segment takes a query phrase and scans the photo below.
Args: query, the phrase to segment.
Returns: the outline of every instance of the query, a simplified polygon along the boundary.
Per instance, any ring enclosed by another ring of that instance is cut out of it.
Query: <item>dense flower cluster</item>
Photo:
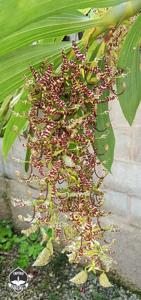
[[[40,195],[36,202],[34,222],[53,228],[53,235],[56,241],[61,239],[65,246],[64,250],[68,252],[70,262],[84,262],[98,270],[102,269],[107,263],[107,246],[103,246],[99,243],[108,227],[102,227],[99,221],[100,217],[106,215],[102,208],[103,202],[103,194],[100,188],[106,173],[102,166],[100,170],[101,175],[98,174],[100,163],[97,157],[98,151],[95,146],[95,134],[97,130],[97,108],[100,103],[116,99],[113,87],[117,74],[105,61],[105,66],[103,70],[98,65],[92,66],[87,60],[87,55],[82,54],[74,42],[72,48],[75,56],[71,61],[63,51],[62,55],[62,64],[60,68],[55,71],[52,65],[42,64],[39,72],[31,66],[31,71],[34,79],[29,81],[29,92],[32,105],[29,115],[29,129],[27,141],[27,146],[31,151],[30,163],[31,167],[31,172],[30,181],[37,179],[40,190]],[[108,96],[104,97],[106,90],[109,90]],[[93,85],[88,79],[90,76],[93,80]]]

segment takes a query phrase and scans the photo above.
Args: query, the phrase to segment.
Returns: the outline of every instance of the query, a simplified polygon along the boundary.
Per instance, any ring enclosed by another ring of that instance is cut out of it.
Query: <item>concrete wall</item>
[[[141,289],[141,223],[141,132],[141,106],[138,111],[134,123],[131,128],[123,116],[118,102],[113,102],[111,105],[111,118],[116,138],[115,158],[112,169],[112,173],[105,179],[104,189],[106,193],[105,205],[106,209],[112,211],[112,216],[106,221],[109,223],[118,224],[120,231],[117,233],[113,233],[112,235],[117,241],[114,247],[114,257],[117,262],[116,269],[126,280],[131,282]],[[32,197],[37,194],[36,186],[32,187],[28,186],[23,182],[19,182],[17,175],[19,173],[23,178],[25,175],[22,162],[25,154],[20,142],[18,140],[13,147],[13,153],[11,152],[6,163],[0,156],[0,217],[6,217],[12,214],[14,222],[15,222],[19,229],[24,225],[16,218],[20,214],[27,215],[27,213],[32,214]],[[21,208],[16,207],[16,199],[22,199],[26,206]],[[13,158],[18,159],[22,161],[15,161]],[[24,226],[29,225],[25,223]]]
[[[38,193],[36,186],[31,186],[25,183],[24,179],[26,179],[30,175],[25,173],[24,168],[25,150],[23,146],[24,141],[17,139],[16,143],[13,145],[12,150],[9,155],[7,160],[5,162],[1,154],[2,144],[2,139],[0,139],[0,218],[7,218],[10,216],[12,217],[16,227],[18,229],[24,228],[29,226],[28,222],[23,222],[19,220],[18,215],[22,215],[25,217],[32,216],[33,213],[32,204],[33,197],[36,197]],[[21,206],[22,203],[22,208]]]
[[[104,187],[106,191],[106,207],[111,209],[113,213],[117,214],[125,218],[127,223],[136,226],[141,227],[141,116],[141,107],[139,107],[136,117],[132,126],[130,127],[124,117],[119,106],[118,102],[111,103],[111,118],[114,129],[116,139],[115,156],[114,162],[112,168],[112,173],[106,178],[105,182]]]
[[[117,224],[120,230],[118,233],[114,233],[113,236],[117,241],[114,247],[115,252],[113,255],[117,262],[116,269],[118,273],[141,289],[141,105],[139,108],[132,126],[129,126],[122,113],[118,102],[114,102],[110,104],[111,111],[110,113],[116,139],[115,156],[111,174],[107,176],[104,184],[105,196],[105,207],[112,212],[112,217],[109,218],[109,223]]]

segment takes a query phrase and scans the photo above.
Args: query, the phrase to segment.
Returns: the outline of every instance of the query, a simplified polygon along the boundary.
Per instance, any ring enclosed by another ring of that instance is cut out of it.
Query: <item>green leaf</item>
[[[114,132],[113,131],[110,120],[109,116],[108,107],[108,103],[99,103],[98,106],[97,115],[98,113],[96,125],[97,129],[95,132],[95,138],[96,136],[95,143],[96,147],[99,160],[100,160],[108,171],[112,170],[111,169],[112,164],[114,156],[115,140]]]
[[[15,235],[13,235],[13,239],[12,237],[14,243],[17,244],[21,241],[21,238],[19,236]]]
[[[44,229],[47,234],[49,238],[52,238],[53,234],[53,232],[52,228],[44,228]]]
[[[12,249],[13,244],[11,240],[9,240],[9,242],[8,240],[4,246],[4,250],[9,251]]]
[[[24,166],[25,168],[25,172],[28,172],[29,168],[29,163],[31,154],[31,150],[28,146],[26,150],[25,162]]]
[[[9,151],[11,148],[15,140],[22,130],[25,125],[26,121],[27,123],[27,118],[26,116],[31,106],[31,105],[27,100],[23,100],[21,99],[15,106],[15,108],[13,113],[10,119],[7,124],[3,139],[3,145],[2,149],[4,157],[6,160]]]
[[[31,241],[36,241],[38,239],[39,235],[39,233],[37,232],[33,232],[35,233],[31,233],[29,237]]]
[[[27,268],[29,264],[29,259],[27,255],[23,256],[25,255],[21,255],[19,258],[19,259],[16,260],[14,264],[16,267]]]
[[[13,232],[10,225],[6,225],[5,227],[0,228],[0,238],[3,238],[8,237],[8,238],[12,237],[13,233]]]
[[[18,249],[18,253],[21,254],[26,253],[28,249],[29,245],[30,244],[26,241],[25,241],[21,243]]]
[[[38,243],[39,244],[35,244],[34,246],[34,250],[32,255],[33,259],[36,259],[37,257],[43,249],[43,246]]]
[[[34,246],[29,246],[28,250],[28,254],[30,258],[33,254],[34,252]]]
[[[3,103],[2,104],[0,108],[0,121],[2,121],[7,113],[9,109],[9,105],[11,101],[11,97],[7,97]]]
[[[100,17],[94,18],[89,16],[85,16],[79,12],[75,10],[68,12],[63,12],[55,14],[56,13],[50,15],[44,16],[34,22],[33,22],[31,17],[29,24],[20,28],[17,27],[11,34],[1,39],[0,54],[3,55],[12,51],[19,48],[24,47],[33,43],[38,43],[40,40],[47,39],[55,38],[80,31],[84,31],[86,29],[101,26],[107,27],[111,25],[111,21],[114,26],[118,22],[121,17],[122,11],[120,6],[115,8],[113,13],[111,10],[111,14],[107,14],[106,18]],[[123,8],[127,14],[128,18],[128,11],[131,15],[132,10],[134,12],[134,5],[128,10],[128,3],[123,6]],[[134,0],[137,2],[137,12],[139,7],[138,0]],[[112,15],[114,12],[114,16]],[[118,11],[118,13],[115,12]]]
[[[70,142],[69,144],[69,148],[68,149],[72,151],[77,149],[77,143],[73,142]]]
[[[84,16],[78,13],[77,9],[91,7],[107,7],[122,3],[128,4],[128,1],[122,0],[100,0],[102,1],[94,0],[70,0],[72,1],[64,0],[59,0],[59,6],[57,0],[53,1],[41,0],[39,3],[35,0],[29,3],[29,1],[25,0],[20,1],[20,5],[18,0],[6,0],[4,1],[0,0],[0,25],[3,29],[0,34],[1,39],[0,50],[1,55],[0,62],[0,101],[4,100],[6,96],[11,94],[18,88],[22,86],[24,79],[24,75],[29,75],[29,64],[34,65],[38,64],[46,58],[54,62],[60,52],[63,45],[62,44],[59,52],[55,42],[49,45],[47,44],[53,40],[55,36],[57,39],[62,36],[67,34],[85,30],[86,28],[90,28],[96,26],[105,30],[106,27],[113,25],[114,19],[112,12],[110,16],[107,15],[106,21],[104,18],[99,18],[95,19]],[[137,8],[139,7],[138,0],[135,1]],[[48,43],[44,44],[43,39],[48,40]],[[133,3],[130,12],[134,11]],[[53,59],[49,59],[51,55]],[[121,11],[120,6],[118,11]],[[51,50],[50,54],[47,52]]]
[[[0,244],[3,243],[7,242],[7,238],[1,238],[0,236]]]
[[[129,123],[131,125],[135,117],[137,109],[141,100],[141,55],[140,51],[141,41],[141,15],[139,16],[138,16],[135,22],[131,28],[125,40],[121,50],[119,58],[118,67],[123,69],[126,74],[126,76],[118,78],[117,81],[117,89],[119,94],[122,93],[119,97],[119,102],[125,117]]]
[[[94,26],[102,24],[102,20],[98,18],[97,20],[90,19],[89,17],[81,15],[75,15],[75,12],[70,14],[67,13],[55,16],[49,17],[46,18],[35,23],[29,25],[7,37],[1,40],[0,53],[0,55],[3,55],[13,51],[14,50],[31,44],[41,39],[61,36],[77,32],[81,30],[82,31],[88,28],[90,28]]]
[[[47,58],[49,64],[53,62],[55,66],[58,66],[60,62],[61,52],[63,48],[68,49],[70,49],[70,43],[63,42],[61,43],[51,44],[45,43],[40,45],[30,46],[13,52],[0,58],[0,102],[4,100],[8,95],[14,93],[16,89],[17,89],[23,85],[25,81],[25,76],[31,76],[31,73],[29,67],[31,65],[37,66],[39,63]]]
[[[3,28],[0,33],[0,37],[4,37],[23,27],[44,17],[56,14],[57,15],[63,11],[69,12],[75,9],[80,9],[90,7],[108,7],[119,4],[124,2],[128,2],[128,0],[76,0],[78,1],[72,0],[59,0],[59,6],[58,4],[58,0],[51,1],[43,0],[38,1],[34,0],[30,1],[26,0],[18,1],[20,0],[0,0],[0,28]],[[8,20],[8,22],[5,21]]]

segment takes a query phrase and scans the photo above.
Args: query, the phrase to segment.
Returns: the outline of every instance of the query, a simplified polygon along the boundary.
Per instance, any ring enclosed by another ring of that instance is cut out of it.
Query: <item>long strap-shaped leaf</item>
[[[27,116],[26,116],[29,110],[31,105],[30,104],[27,100],[23,100],[21,99],[16,105],[13,113],[10,118],[6,127],[6,128],[3,140],[3,147],[2,151],[3,151],[4,158],[6,158],[8,153],[16,138],[19,136],[27,121]],[[24,115],[25,113],[25,117]]]
[[[73,33],[80,31],[83,31],[88,28],[99,25],[99,26],[103,24],[103,21],[100,19],[94,21],[94,20],[82,15],[83,14],[77,14],[74,10],[74,13],[66,13],[58,15],[55,15],[51,17],[48,17],[37,22],[31,24],[25,27],[20,30],[15,32],[14,31],[12,35],[10,35],[5,38],[1,39],[0,50],[0,55],[4,55],[14,50],[25,46],[31,44],[35,41],[46,38],[56,37]]]
[[[71,0],[66,3],[65,0],[59,2],[59,10],[62,4],[63,8],[67,7],[67,3],[69,8],[77,7],[79,4],[79,8],[89,4],[101,7],[116,4],[120,2],[125,2],[120,6],[113,8],[113,11],[110,11],[104,19],[92,20],[87,17],[74,13],[65,14],[54,17],[50,17],[46,20],[42,19],[43,11],[41,8],[41,16],[40,21],[36,23],[32,23],[33,19],[32,13],[28,17],[26,21],[25,18],[26,14],[30,13],[31,6],[28,11],[22,6],[27,0],[15,1],[17,0],[5,0],[4,2],[0,0],[0,6],[2,9],[0,12],[1,17],[0,20],[1,24],[7,21],[9,11],[11,7],[17,9],[17,18],[21,15],[21,21],[24,17],[23,25],[28,23],[29,25],[5,38],[1,39],[0,48],[0,53],[8,53],[0,57],[0,101],[3,101],[5,97],[14,92],[16,88],[20,87],[23,82],[23,75],[27,74],[29,69],[29,64],[35,65],[51,55],[55,58],[54,51],[59,55],[58,46],[52,44],[52,50],[50,45],[43,46],[39,45],[34,47],[28,45],[35,41],[44,38],[52,37],[69,33],[71,33],[91,27],[96,26],[96,36],[107,28],[116,24],[119,19],[125,18],[130,16],[137,12],[141,6],[141,0],[127,1],[103,1],[89,0],[87,1],[81,0],[81,4],[79,0],[75,1]],[[54,3],[57,1],[48,1],[42,0],[41,5],[48,3],[48,14],[55,11]],[[36,12],[39,21],[39,12],[35,10],[38,8],[37,1],[32,0],[34,14]],[[5,27],[11,30],[9,25],[12,17],[2,31],[5,31]],[[15,29],[20,27],[17,19],[15,20],[16,24]],[[11,29],[12,27],[14,23],[11,23]],[[24,11],[20,11],[22,7]],[[63,45],[60,47],[60,51]],[[26,44],[28,47],[25,48]]]
[[[122,77],[117,80],[117,87],[119,94],[122,90],[126,89],[125,90],[119,97],[120,104],[125,117],[129,123],[131,125],[133,121],[138,107],[141,100],[141,55],[140,51],[141,43],[141,15],[140,15],[135,22],[127,36],[127,37],[122,47],[120,54],[118,65],[119,67],[124,69],[126,74],[125,77]]]
[[[38,45],[26,47],[27,48],[20,49],[9,55],[3,56],[0,60],[0,68],[1,66],[0,75],[0,102],[4,100],[6,96],[12,93],[18,88],[22,86],[25,81],[25,75],[29,75],[30,71],[29,66],[32,65],[37,65],[46,58],[47,58],[49,63],[53,63],[52,62],[56,63],[61,55],[61,52],[63,48],[67,49],[70,48],[70,44],[65,42],[63,43],[56,43],[54,44],[46,43],[42,45]]]
[[[100,32],[105,30],[106,27],[110,26],[114,26],[118,21],[122,21],[124,18],[129,17],[135,14],[141,7],[141,0],[133,0],[131,1],[123,1],[122,0],[123,4],[115,7],[111,12],[102,18],[98,18],[94,20],[90,19],[87,17],[77,13],[74,9],[73,13],[71,12],[66,12],[62,14],[62,11],[56,15],[55,13],[42,16],[32,21],[32,12],[29,18],[29,14],[27,19],[31,18],[30,21],[26,26],[22,25],[22,27],[18,26],[18,21],[15,27],[12,32],[6,33],[4,34],[5,29],[7,26],[1,25],[1,28],[3,28],[2,32],[0,48],[0,55],[6,54],[10,51],[29,44],[39,39],[52,37],[56,37],[64,34],[64,35],[84,30],[88,28],[95,27],[101,27]],[[18,12],[21,13],[21,19],[23,18],[24,12]],[[5,22],[7,22],[6,15],[5,17]],[[100,0],[100,3],[103,2],[103,0]],[[28,13],[30,14],[30,10]],[[9,21],[8,26],[9,28]],[[16,17],[15,20],[16,23]]]
[[[0,0],[0,29],[1,27],[0,36],[1,38],[6,36],[18,30],[31,23],[41,19],[46,16],[54,15],[64,11],[67,12],[77,9],[91,7],[108,7],[119,4],[124,2],[128,2],[130,0],[68,0],[39,0],[41,1],[33,0]]]

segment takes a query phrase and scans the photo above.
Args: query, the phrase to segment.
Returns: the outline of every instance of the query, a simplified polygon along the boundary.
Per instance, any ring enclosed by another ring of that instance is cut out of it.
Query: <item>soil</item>
[[[1,264],[0,269],[0,300],[14,300],[18,299],[23,300],[84,300],[111,300],[109,299],[117,300],[137,300],[141,299],[141,296],[125,288],[121,284],[120,286],[115,282],[111,288],[102,288],[99,284],[98,278],[91,273],[87,282],[82,286],[76,286],[68,280],[71,278],[81,270],[82,270],[82,267],[68,264],[67,258],[64,254],[60,254],[56,257],[48,265],[44,267],[36,268],[31,267],[23,271],[26,271],[28,275],[28,287],[22,292],[18,294],[12,289],[8,285],[10,272],[13,271],[13,262],[15,253],[11,253],[13,254],[5,257]]]

